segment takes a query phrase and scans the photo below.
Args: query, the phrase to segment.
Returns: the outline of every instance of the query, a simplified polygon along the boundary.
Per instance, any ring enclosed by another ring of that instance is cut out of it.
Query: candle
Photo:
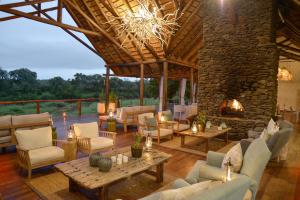
[[[125,156],[124,154],[123,159],[123,163],[127,163],[128,161],[128,156]]]
[[[148,135],[146,138],[145,147],[146,145],[146,151],[151,151],[152,149],[152,140],[151,136]]]
[[[111,159],[113,163],[116,162],[117,158],[116,156],[111,156]]]
[[[198,131],[196,123],[194,122],[191,129],[192,133],[196,134]]]
[[[123,161],[122,157],[117,157],[117,164],[120,165],[122,164],[122,159]]]
[[[109,118],[113,118],[114,117],[114,113],[111,111],[109,111]]]
[[[161,117],[161,121],[164,122],[165,120],[165,116],[163,114]]]

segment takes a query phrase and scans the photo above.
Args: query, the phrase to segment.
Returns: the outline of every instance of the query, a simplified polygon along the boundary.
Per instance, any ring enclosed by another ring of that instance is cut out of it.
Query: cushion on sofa
[[[45,113],[36,114],[20,115],[16,116],[12,116],[12,124],[14,125],[18,125],[29,124],[38,123],[49,122],[51,118],[50,114],[47,112]]]
[[[166,190],[160,193],[160,200],[186,200],[190,197],[195,195],[199,193],[199,195],[204,190],[209,189],[210,185],[212,181],[206,181],[202,182],[187,186],[176,189]]]
[[[26,150],[30,150],[45,147],[52,146],[52,130],[50,126],[46,127],[40,128],[38,128],[30,130],[16,130],[16,136],[18,144],[18,146],[22,149]]]
[[[2,136],[4,137],[0,137],[0,144],[7,143],[11,142],[11,136]]]
[[[168,136],[173,134],[173,131],[170,129],[166,129],[160,128],[160,137]],[[156,130],[151,131],[145,130],[144,131],[144,135],[150,135],[152,137],[157,138],[158,136],[158,131]]]
[[[99,136],[99,131],[97,122],[92,122],[90,123],[77,123],[73,124],[75,135],[78,137],[94,138]]]
[[[0,137],[9,136],[11,134],[10,130],[0,130]]]
[[[94,137],[96,138],[91,138],[91,149],[93,150],[100,149],[108,147],[113,146],[113,140],[109,138],[103,137]]]
[[[11,122],[12,118],[11,120],[12,116],[10,115],[6,115],[4,116],[0,116],[0,127],[3,126],[11,126],[12,124],[12,120]]]
[[[45,162],[53,161],[58,160],[63,160],[64,158],[64,150],[56,146],[49,146],[47,147],[35,149],[29,151],[29,156],[31,164],[37,164]]]

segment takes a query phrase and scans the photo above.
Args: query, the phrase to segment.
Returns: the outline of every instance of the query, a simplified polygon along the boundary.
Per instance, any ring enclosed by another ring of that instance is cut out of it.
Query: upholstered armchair
[[[52,130],[50,126],[46,127],[29,130],[16,130],[15,134],[17,142],[17,161],[20,167],[24,168],[28,170],[28,178],[31,179],[32,170],[38,168],[54,164],[65,161],[64,156],[64,150],[56,146],[53,146],[52,139]]]
[[[165,110],[167,111],[162,111],[158,112],[158,115],[157,115],[159,123],[166,123],[166,126],[171,125],[173,126],[174,132],[176,132],[176,133],[181,131],[186,130],[190,128],[190,124],[189,120],[185,119],[186,120],[175,121],[171,111],[169,110]],[[165,119],[165,122],[162,121],[162,117],[166,118]]]
[[[109,150],[109,149],[113,150],[115,146],[116,134],[115,132],[101,131],[99,131],[97,122],[93,122],[91,123],[76,123],[72,125],[72,128],[75,134],[75,135],[77,142],[77,146],[78,150],[87,154],[92,154],[90,153],[98,152],[104,150]]]
[[[250,188],[251,194],[251,199],[254,200],[265,168],[270,158],[271,154],[265,142],[262,138],[258,138],[253,141],[249,146],[246,151],[244,155],[242,167],[239,173],[232,173],[232,179],[234,179],[243,176],[248,176],[251,180],[251,184]],[[207,160],[205,161],[200,160],[196,162],[192,169],[184,180],[182,179],[176,180],[182,184],[194,184],[202,181],[209,180],[224,180],[225,176],[225,170],[221,168],[222,162],[224,158],[225,154],[209,151],[207,155]]]
[[[186,194],[189,195],[186,199],[193,200],[241,200],[245,199],[245,197],[246,193],[250,186],[251,182],[250,178],[249,178],[245,176],[240,176],[240,177],[233,180],[229,182],[221,183],[222,184],[213,185],[207,189],[202,189],[192,188],[194,189],[192,193],[193,194]],[[187,187],[191,187],[193,186],[185,182],[181,182],[178,178],[172,185],[170,189],[174,191],[182,189]],[[161,196],[167,196],[161,194],[165,191],[160,191],[162,192],[157,192],[150,195],[139,200],[158,200],[162,199]],[[183,191],[178,191],[178,193],[179,193]],[[169,199],[171,198],[166,197]],[[182,192],[181,195],[182,197]]]
[[[152,138],[157,139],[158,144],[160,144],[160,140],[163,138],[168,138],[173,139],[173,132],[174,134],[173,126],[166,128],[161,127],[153,113],[146,113],[138,115],[138,130],[141,135],[145,136],[150,135]]]

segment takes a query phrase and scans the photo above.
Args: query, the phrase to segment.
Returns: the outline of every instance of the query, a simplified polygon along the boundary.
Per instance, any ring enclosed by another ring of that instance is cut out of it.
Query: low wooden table
[[[163,182],[163,174],[164,164],[172,155],[156,150],[152,150],[151,152],[143,152],[143,156],[138,159],[131,157],[131,152],[127,150],[121,154],[129,156],[129,162],[118,165],[114,162],[112,169],[108,172],[100,172],[97,167],[90,167],[88,157],[83,158],[60,164],[55,165],[56,169],[57,169],[69,178],[69,191],[72,192],[77,191],[78,187],[82,187],[88,189],[99,189],[99,199],[103,200],[107,199],[107,191],[109,186],[115,182],[125,179],[143,172],[147,173],[156,177],[157,182]],[[150,170],[155,166],[156,171]]]
[[[217,126],[213,126],[210,128],[205,130],[205,132],[192,133],[191,129],[179,132],[179,134],[181,137],[181,146],[183,147],[185,144],[185,137],[187,136],[192,137],[196,137],[201,138],[206,140],[206,147],[205,152],[207,153],[209,150],[209,142],[211,139],[216,137],[220,135],[225,135],[225,140],[227,145],[228,141],[228,131],[232,130],[229,128],[224,129],[220,130],[219,131]]]

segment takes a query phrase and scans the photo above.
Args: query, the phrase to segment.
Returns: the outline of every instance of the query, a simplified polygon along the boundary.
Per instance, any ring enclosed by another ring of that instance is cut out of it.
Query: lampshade
[[[280,67],[278,70],[278,76],[277,74],[278,80],[285,81],[291,81],[293,79],[293,75],[292,74],[288,69],[284,67]]]
[[[105,112],[105,103],[98,103],[97,106],[97,110],[99,114],[104,114]]]

